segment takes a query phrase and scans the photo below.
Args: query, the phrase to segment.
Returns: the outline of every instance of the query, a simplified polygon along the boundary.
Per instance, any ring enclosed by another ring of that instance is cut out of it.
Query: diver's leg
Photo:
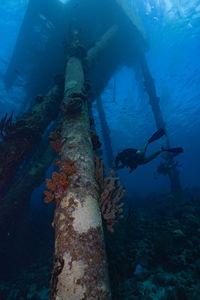
[[[142,156],[144,156],[146,152],[147,148],[149,144],[149,142],[148,142],[136,153]]]
[[[161,128],[157,130],[151,137],[148,141],[148,143],[153,143],[151,142],[155,141],[159,139],[164,135],[165,135],[165,131]]]
[[[151,161],[155,158],[162,152],[164,151],[161,149],[160,150],[147,157],[144,157],[143,164],[145,164]]]
[[[157,140],[162,137],[165,133],[166,132],[162,129],[158,129],[151,137],[146,143],[138,152],[139,155],[144,156],[145,156],[146,151],[149,144],[156,140]],[[154,158],[153,156],[152,160]]]

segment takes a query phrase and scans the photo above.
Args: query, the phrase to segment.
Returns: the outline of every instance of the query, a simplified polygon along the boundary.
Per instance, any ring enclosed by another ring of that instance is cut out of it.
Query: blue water
[[[170,142],[172,147],[182,146],[185,151],[174,159],[179,166],[180,180],[183,188],[200,187],[199,180],[200,156],[200,88],[200,64],[199,60],[200,46],[200,0],[125,0],[130,9],[139,16],[141,28],[144,28],[149,43],[149,47],[145,54],[151,74],[154,79],[157,95],[160,99],[160,105]],[[156,126],[148,96],[145,92],[140,71],[137,66],[133,69],[126,66],[120,66],[110,79],[101,96],[110,134],[114,157],[121,151],[127,148],[141,148],[156,130]],[[26,97],[25,85],[28,73],[31,69],[31,64],[25,70],[27,74],[23,74],[17,68],[17,79],[11,88],[7,89],[3,79],[14,50],[15,45],[28,4],[28,0],[0,0],[0,119],[7,113],[14,112],[16,119],[22,111]],[[32,193],[25,223],[31,229],[27,229],[26,234],[29,238],[26,246],[21,253],[19,248],[23,246],[23,233],[19,238],[13,237],[13,243],[20,253],[19,257],[23,262],[23,253],[27,254],[26,262],[35,260],[31,258],[35,251],[33,245],[45,238],[47,231],[53,244],[53,230],[50,226],[53,216],[53,206],[47,206],[43,202],[43,191],[45,187],[45,182]],[[168,176],[155,176],[155,171],[161,160],[161,156],[146,165],[140,166],[130,174],[128,169],[120,169],[117,175],[126,189],[128,198],[134,203],[135,196],[145,196],[156,193],[164,194],[170,191],[170,186]],[[38,43],[38,51],[43,51],[48,43],[48,39],[54,29],[51,23],[44,19],[44,15],[40,15],[41,26],[34,28],[40,39]],[[103,143],[102,129],[95,99],[92,107],[92,111],[95,121],[95,127]],[[161,139],[149,145],[147,154],[151,154],[164,145],[165,138]],[[104,144],[102,146],[104,160],[108,164]],[[53,168],[52,165],[45,175],[49,178]],[[29,231],[33,234],[35,238],[30,243]],[[31,101],[25,103],[26,109],[31,105]],[[63,65],[58,64],[58,68],[63,71]],[[58,73],[51,70],[51,77]],[[90,46],[89,38],[84,42]],[[63,46],[60,40],[60,52]],[[63,53],[57,55],[62,57]],[[133,268],[131,274],[135,273]],[[13,261],[17,258],[14,255]]]
[[[0,57],[0,91],[1,118],[6,112],[11,113],[13,110],[17,114],[19,109],[20,103],[25,95],[24,91],[22,87],[14,86],[11,91],[6,91],[3,82],[3,77],[7,69],[9,61],[11,58],[20,28],[26,9],[27,5],[27,1],[17,1],[13,0],[5,1],[2,0],[0,3],[0,34],[1,38]]]
[[[200,74],[199,70],[200,32],[200,1],[136,1],[129,1],[131,7],[133,7],[141,17],[142,24],[147,32],[150,44],[150,48],[146,55],[152,76],[155,80],[157,94],[160,98],[160,103],[169,136],[172,146],[182,146],[185,152],[177,159],[183,165],[183,169],[180,174],[180,178],[184,187],[199,186],[199,180],[198,175],[200,163],[200,144],[199,137],[200,120],[199,116],[200,110],[200,94],[199,90]],[[150,106],[148,104],[148,97],[143,91],[141,81],[138,82],[137,75],[133,70],[122,67],[113,77],[102,96],[105,109],[111,130],[113,146],[115,153],[125,148],[133,147],[137,148],[142,146],[155,130],[155,125]],[[121,173],[122,178],[129,191],[138,192],[139,194],[152,192],[156,190],[165,191],[168,187],[168,182],[167,178],[159,178],[155,181],[152,174],[159,161],[159,159],[146,166],[139,168],[130,176],[127,170],[122,170]],[[116,80],[116,101],[117,105],[113,105],[113,92],[114,80]],[[155,150],[163,143],[157,142],[157,144],[150,149]],[[123,140],[123,147],[119,141],[119,135]]]

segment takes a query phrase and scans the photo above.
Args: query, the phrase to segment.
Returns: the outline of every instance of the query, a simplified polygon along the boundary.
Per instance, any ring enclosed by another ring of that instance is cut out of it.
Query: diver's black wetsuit
[[[143,164],[143,156],[140,156],[142,155],[138,153],[138,149],[131,148],[127,148],[129,149],[126,149],[121,152],[119,152],[115,160],[116,167],[119,168],[130,167],[130,172],[131,172],[135,169],[136,169],[139,164]],[[120,166],[119,163],[119,162],[121,162]]]
[[[163,129],[158,129],[152,136],[143,147],[141,150],[130,148],[124,150],[118,153],[115,160],[116,167],[117,169],[127,167],[131,168],[130,169],[130,173],[140,165],[145,164],[149,162],[159,155],[160,153],[164,151],[171,152],[172,155],[176,155],[184,151],[181,147],[173,148],[162,148],[156,152],[147,157],[145,156],[148,145],[154,141],[162,137],[165,133]]]

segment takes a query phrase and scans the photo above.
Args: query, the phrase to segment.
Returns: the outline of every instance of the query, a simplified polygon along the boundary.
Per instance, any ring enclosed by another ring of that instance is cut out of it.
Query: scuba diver
[[[172,153],[173,156],[178,155],[178,154],[183,152],[183,148],[182,147],[172,148],[168,148],[160,147],[162,148],[148,157],[145,156],[148,145],[154,141],[158,140],[159,139],[164,135],[165,135],[165,131],[162,129],[158,129],[147,142],[140,150],[132,148],[129,148],[122,151],[118,153],[115,160],[115,164],[117,169],[128,167],[130,168],[129,173],[130,173],[140,165],[146,164],[147,163],[151,161],[155,158],[161,153],[165,151],[168,152]]]

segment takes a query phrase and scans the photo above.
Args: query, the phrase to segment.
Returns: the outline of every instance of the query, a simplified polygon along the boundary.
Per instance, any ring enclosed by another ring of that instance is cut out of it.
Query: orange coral
[[[52,175],[52,179],[46,179],[46,185],[48,189],[49,190],[53,192],[54,193],[52,193],[48,191],[44,191],[45,197],[44,201],[47,203],[51,202],[55,200],[59,200],[63,195],[64,192],[68,187],[70,183],[70,178],[68,177],[75,173],[74,162],[68,159],[64,159],[62,160],[56,159],[55,164],[55,165],[59,167],[60,171],[59,173],[57,172],[53,172]]]
[[[59,153],[60,152],[62,147],[62,143],[60,141],[54,140],[56,141],[50,141],[50,144],[53,149],[57,152]]]
[[[70,143],[67,145],[68,149],[72,149],[77,147],[77,144],[73,143]]]
[[[55,132],[51,133],[49,137],[50,141],[50,144],[53,149],[57,152],[60,153],[61,151],[62,146],[61,137],[61,130],[59,127]]]
[[[69,181],[66,174],[62,172],[61,173],[53,172],[52,175],[52,179],[46,179],[46,185],[49,190],[53,192],[54,193],[52,193],[48,191],[44,191],[44,193],[46,196],[44,200],[47,203],[57,199],[61,197],[63,193],[67,188],[69,184]]]
[[[45,203],[48,203],[53,201],[54,199],[54,194],[52,194],[52,193],[48,191],[44,191],[45,196],[46,196],[44,200]]]
[[[75,170],[74,166],[74,162],[70,160],[65,158],[65,159],[62,160],[61,164],[61,168],[66,175],[67,173],[67,176],[69,176],[73,174],[74,174]]]
[[[56,159],[54,163],[54,165],[58,167],[59,168],[59,172],[53,172],[52,175],[52,179],[46,179],[46,185],[48,189],[48,190],[52,191],[52,193],[48,191],[44,191],[45,196],[46,196],[44,200],[46,203],[59,200],[63,195],[64,192],[68,187],[70,183],[70,179],[69,177],[75,173],[74,162],[66,158],[62,159]],[[61,130],[59,127],[57,130],[50,135],[50,145],[60,154],[63,143],[61,141]]]
[[[66,158],[65,158],[62,160],[56,159],[54,163],[56,165],[54,166],[58,166],[67,176],[73,175],[71,174],[74,174],[75,170],[74,166],[74,162]]]
[[[55,166],[59,166],[60,162],[60,160],[59,159],[55,159],[54,164]]]

